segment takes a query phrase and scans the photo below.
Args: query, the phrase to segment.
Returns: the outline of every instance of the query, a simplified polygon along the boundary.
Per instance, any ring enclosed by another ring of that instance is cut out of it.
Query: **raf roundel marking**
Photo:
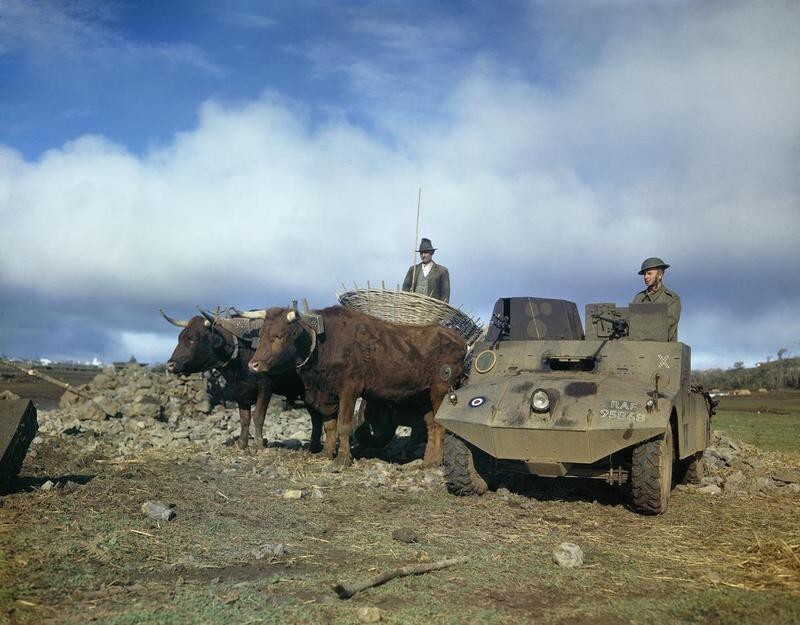
[[[469,406],[473,408],[477,408],[485,403],[485,397],[480,396],[472,398],[469,402]]]

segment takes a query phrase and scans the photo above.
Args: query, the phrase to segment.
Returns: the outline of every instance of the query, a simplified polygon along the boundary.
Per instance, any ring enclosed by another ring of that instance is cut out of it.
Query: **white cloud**
[[[727,345],[719,346],[718,322],[706,312],[747,297],[750,285],[735,282],[737,275],[756,276],[751,267],[763,267],[766,293],[786,295],[772,268],[798,266],[797,236],[800,231],[800,189],[796,168],[800,129],[800,76],[796,71],[798,10],[789,10],[783,23],[772,12],[742,7],[709,17],[704,23],[680,22],[654,30],[613,33],[598,58],[560,86],[548,88],[516,79],[484,60],[458,81],[435,120],[420,124],[415,113],[389,109],[375,113],[380,138],[335,116],[319,121],[315,112],[268,91],[255,102],[233,105],[205,102],[196,128],[141,157],[100,137],[84,136],[31,162],[0,146],[0,208],[4,241],[0,251],[0,286],[33,288],[48,295],[103,294],[116,300],[159,299],[214,302],[222,284],[240,284],[243,291],[330,294],[344,281],[399,282],[411,258],[417,187],[423,186],[421,234],[432,238],[453,275],[454,299],[485,313],[499,295],[530,294],[604,300],[590,285],[617,283],[631,293],[639,288],[633,271],[644,257],[656,254],[667,257],[676,276],[701,273],[730,285],[706,292],[696,287],[685,300],[681,336],[695,345],[705,365],[774,349],[799,334],[792,306],[774,308],[765,301],[764,323],[753,333],[739,309],[725,316]],[[148,339],[133,333],[121,343],[139,355]]]
[[[795,312],[796,306],[780,304],[774,308],[765,308],[757,315],[743,323],[734,310],[698,311],[690,311],[691,316],[687,323],[687,332],[695,338],[706,337],[707,343],[701,343],[702,347],[694,350],[693,363],[696,368],[722,367],[730,369],[736,361],[743,361],[747,366],[751,366],[770,357],[774,360],[779,349],[784,348],[788,349],[790,354],[796,352],[800,335],[800,323]],[[684,332],[680,334],[682,341]]]
[[[169,357],[177,343],[176,338],[153,333],[122,332],[114,338],[116,344],[114,348],[116,353],[127,354],[126,359],[133,355],[138,362],[151,364],[165,362]]]

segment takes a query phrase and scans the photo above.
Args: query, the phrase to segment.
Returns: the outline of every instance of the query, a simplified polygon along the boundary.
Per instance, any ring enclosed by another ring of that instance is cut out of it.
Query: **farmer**
[[[666,303],[669,323],[668,341],[677,341],[677,328],[681,311],[681,302],[678,294],[667,288],[663,283],[664,272],[670,266],[658,257],[650,257],[643,261],[639,274],[643,277],[646,288],[635,295],[632,303]]]
[[[429,238],[422,238],[418,251],[422,262],[409,268],[403,284],[403,291],[409,291],[423,294],[440,300],[449,303],[450,293],[450,283],[448,269],[442,265],[433,262],[432,258],[435,250]]]

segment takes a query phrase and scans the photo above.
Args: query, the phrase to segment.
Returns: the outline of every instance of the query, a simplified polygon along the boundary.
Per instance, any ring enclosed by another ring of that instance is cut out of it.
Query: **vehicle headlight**
[[[550,398],[547,392],[542,389],[538,389],[532,394],[531,405],[532,409],[536,412],[547,412],[550,408]]]

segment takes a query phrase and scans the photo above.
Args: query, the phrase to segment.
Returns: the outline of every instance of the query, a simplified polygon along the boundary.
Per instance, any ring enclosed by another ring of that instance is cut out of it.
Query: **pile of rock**
[[[800,494],[800,472],[770,462],[769,455],[758,448],[735,440],[719,432],[715,432],[711,444],[704,454],[708,475],[702,479],[699,491],[708,494],[724,494],[734,496],[740,496],[744,494]]]
[[[130,366],[119,369],[106,368],[88,384],[79,389],[91,396],[94,401],[89,401],[68,391],[62,396],[59,406],[68,416],[81,420],[104,420],[107,415],[155,419],[170,422],[176,422],[183,418],[192,419],[208,415],[213,405],[221,402],[222,380],[217,374],[212,372],[187,376],[176,376],[145,367]]]
[[[39,432],[32,449],[41,444],[65,445],[82,452],[87,452],[106,457],[124,457],[155,449],[173,449],[192,446],[213,449],[233,445],[240,431],[240,423],[237,409],[216,405],[207,415],[194,411],[188,414],[166,412],[174,416],[164,420],[151,413],[99,420],[94,418],[80,419],[70,410],[39,411]],[[276,402],[270,407],[264,426],[264,435],[268,441],[292,448],[300,448],[310,440],[310,419],[305,409],[295,409],[281,412],[281,402]]]

